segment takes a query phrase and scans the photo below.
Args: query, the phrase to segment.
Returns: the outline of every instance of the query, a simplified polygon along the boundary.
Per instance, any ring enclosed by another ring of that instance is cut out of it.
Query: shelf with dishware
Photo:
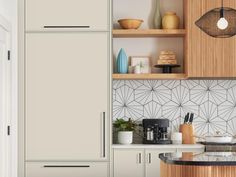
[[[132,13],[128,7],[132,7],[133,3],[129,1],[121,2],[116,0],[114,1],[113,18],[113,29],[112,33],[113,39],[113,68],[114,72],[112,76],[113,80],[158,80],[162,79],[169,80],[175,80],[187,79],[185,65],[186,53],[186,41],[187,31],[185,28],[185,18],[184,14],[185,10],[183,1],[177,6],[172,6],[172,2],[169,2],[157,0],[153,3],[147,3],[137,2],[134,7],[139,13]],[[142,11],[139,11],[140,6],[144,8]]]
[[[153,37],[184,37],[186,34],[186,30],[184,29],[127,29],[113,29],[113,37],[116,38],[130,38]]]

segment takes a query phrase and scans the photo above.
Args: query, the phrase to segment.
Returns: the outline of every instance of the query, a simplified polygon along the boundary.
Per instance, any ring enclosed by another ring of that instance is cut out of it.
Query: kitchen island
[[[161,160],[161,177],[236,177],[236,153],[228,152],[206,152],[202,153],[163,153],[158,156]]]

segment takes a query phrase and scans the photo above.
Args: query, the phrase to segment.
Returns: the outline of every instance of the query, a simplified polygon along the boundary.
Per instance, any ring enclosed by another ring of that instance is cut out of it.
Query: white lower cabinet
[[[26,176],[24,177],[108,177],[108,163],[104,162],[98,162],[90,163],[92,162],[87,163],[83,162],[84,163],[78,163],[72,162],[74,163],[67,163],[69,162],[64,163],[60,162],[61,163],[43,162],[27,162],[26,165]]]
[[[114,177],[143,177],[144,175],[144,150],[142,149],[118,149],[120,150],[116,150],[112,151],[115,153],[113,154],[114,160],[113,168],[114,170]]]
[[[181,147],[175,148],[177,147],[171,147],[169,148],[147,149],[143,148],[137,149],[128,148],[116,149],[113,150],[113,177],[160,177],[160,161],[159,154],[161,153],[186,152],[199,152],[199,153],[204,151],[204,147],[200,148],[199,147],[195,148]]]
[[[160,161],[161,161],[159,157],[159,154],[162,153],[169,153],[174,152],[177,150],[175,149],[166,149],[164,150],[147,150],[145,151],[146,159],[145,168],[146,170],[145,175],[146,173],[145,177],[160,177]]]

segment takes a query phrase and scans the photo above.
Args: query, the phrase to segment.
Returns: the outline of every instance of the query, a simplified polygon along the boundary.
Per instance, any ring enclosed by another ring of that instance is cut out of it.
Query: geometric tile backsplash
[[[195,132],[197,136],[214,135],[218,131],[224,134],[236,135],[236,80],[115,80],[113,83],[113,121],[117,118],[131,118],[137,121],[140,121],[144,118],[166,118],[170,120],[170,125],[171,131],[177,131],[180,125],[183,121],[184,115],[188,112],[193,112],[195,115],[194,122]]]

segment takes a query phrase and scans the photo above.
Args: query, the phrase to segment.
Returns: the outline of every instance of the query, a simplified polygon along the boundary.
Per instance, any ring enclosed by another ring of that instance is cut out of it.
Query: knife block
[[[185,144],[196,144],[195,138],[194,135],[194,129],[193,125],[185,124],[181,124],[180,127],[179,131],[182,133],[182,143]]]

